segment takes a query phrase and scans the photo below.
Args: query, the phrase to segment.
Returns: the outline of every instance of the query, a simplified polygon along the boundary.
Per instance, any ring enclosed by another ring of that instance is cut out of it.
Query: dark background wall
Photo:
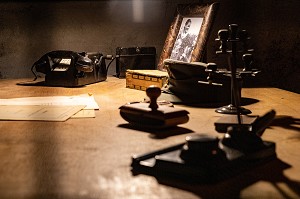
[[[217,31],[222,28],[228,28],[228,24],[233,23],[237,23],[241,29],[246,29],[249,33],[251,37],[249,44],[255,50],[253,54],[254,58],[254,66],[262,70],[261,74],[251,81],[249,85],[266,85],[273,86],[300,93],[300,39],[300,14],[299,10],[300,6],[300,1],[296,0],[220,0],[221,4],[214,26],[208,51],[209,58],[207,59],[218,63],[223,64],[224,58],[215,55],[214,50],[218,48],[217,43],[213,41],[217,35]]]
[[[173,19],[177,3],[193,3],[197,2],[210,3],[214,1],[204,0],[123,0],[65,1],[61,0],[51,1],[33,1],[0,1],[0,78],[8,78],[31,77],[30,67],[36,60],[49,51],[63,49],[77,51],[100,51],[105,54],[115,54],[116,47],[121,46],[125,47],[136,46],[155,46],[159,58],[170,24]],[[299,33],[300,15],[298,9],[300,5],[300,0],[221,0],[219,9],[208,45],[208,62],[215,62],[221,66],[227,66],[226,58],[214,55],[219,44],[213,40],[217,37],[217,31],[222,28],[227,28],[230,23],[237,23],[242,28],[248,30],[252,38],[249,43],[255,50],[254,56],[255,66],[261,69],[262,73],[253,81],[248,84],[252,86],[273,86],[300,93],[299,76]],[[108,74],[114,74],[116,70],[113,63]]]

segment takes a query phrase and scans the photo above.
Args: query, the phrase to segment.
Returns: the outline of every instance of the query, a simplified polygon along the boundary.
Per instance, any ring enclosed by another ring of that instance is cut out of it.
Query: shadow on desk
[[[285,177],[283,171],[291,166],[287,164],[278,159],[272,161],[248,171],[244,172],[237,176],[232,177],[219,182],[206,184],[207,183],[189,183],[171,179],[166,179],[156,176],[157,181],[162,184],[174,187],[188,191],[193,193],[204,199],[223,198],[240,198],[241,191],[255,183],[259,181],[266,181],[270,183],[278,190],[277,193],[280,193],[283,198],[290,198],[289,194],[287,193],[276,184],[279,183],[284,183],[288,187],[300,198],[300,182],[291,180]]]
[[[290,116],[282,115],[277,115],[273,121],[272,122],[270,126],[276,126],[296,131],[300,133],[300,119],[298,118],[294,118]]]
[[[145,128],[126,123],[127,124],[122,124],[118,125],[118,127],[131,129],[139,131],[142,133],[149,133],[149,137],[153,139],[164,139],[173,136],[185,134],[192,133],[193,131],[189,129],[177,126],[169,128],[163,129],[153,129]]]
[[[218,108],[224,106],[229,105],[229,103],[219,102],[218,104],[217,102],[213,103],[187,103],[177,102],[173,102],[171,103],[177,104],[184,105],[192,107],[207,108]],[[248,98],[242,97],[241,100],[241,106],[244,106],[254,104],[259,102],[259,100],[257,99],[252,98]]]

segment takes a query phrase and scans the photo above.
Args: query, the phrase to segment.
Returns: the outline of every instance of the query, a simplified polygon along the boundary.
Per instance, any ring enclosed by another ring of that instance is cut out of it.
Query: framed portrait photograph
[[[180,29],[171,52],[170,59],[172,59],[180,61],[190,62],[191,58],[191,55],[195,47],[198,37],[199,32],[203,21],[203,17],[184,17],[182,21]]]
[[[171,59],[180,61],[187,62],[203,61],[205,55],[205,51],[206,45],[210,32],[219,4],[220,3],[214,3],[205,5],[201,4],[179,4],[177,7],[176,15],[171,25],[166,39],[164,45],[161,55],[158,62],[158,70],[164,70],[164,65],[163,61],[166,59]]]

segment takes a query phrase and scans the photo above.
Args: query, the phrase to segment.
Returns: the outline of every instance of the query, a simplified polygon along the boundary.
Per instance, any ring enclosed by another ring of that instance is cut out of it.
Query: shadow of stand
[[[294,130],[300,133],[300,119],[298,118],[294,118],[290,116],[282,115],[277,115],[274,119],[270,125],[271,126],[276,126],[281,127],[287,129]]]
[[[275,183],[284,183],[300,197],[300,182],[294,181],[289,179],[284,176],[283,171],[291,166],[287,164],[278,159],[275,159],[265,164],[244,172],[239,175],[236,175],[224,180],[213,183],[193,183],[186,181],[181,181],[176,179],[166,178],[159,176],[155,176],[158,182],[158,183],[177,188],[191,192],[197,195],[202,198],[206,199],[221,198],[239,198],[242,190],[261,180],[269,182],[273,185],[284,198],[290,198],[287,193],[279,188]]]

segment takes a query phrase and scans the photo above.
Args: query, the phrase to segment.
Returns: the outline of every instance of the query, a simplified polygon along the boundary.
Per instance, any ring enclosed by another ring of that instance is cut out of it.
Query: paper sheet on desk
[[[76,113],[81,110],[86,106],[82,105],[60,106],[50,105],[52,106],[46,105],[0,105],[0,120],[28,120],[33,121],[31,120],[42,121],[65,121],[75,114]]]
[[[58,96],[40,97],[36,97],[16,98],[4,99],[0,99],[0,105],[86,105],[85,109],[94,109],[98,110],[99,108],[98,104],[95,101],[93,95],[85,94],[81,95],[75,96]]]
[[[81,110],[72,116],[71,118],[95,118],[95,111],[91,109],[83,109]]]
[[[84,105],[85,107],[84,109],[75,114],[72,118],[78,118],[95,117],[95,113],[94,110],[98,110],[100,108],[99,107],[94,98],[93,95],[87,94],[82,94],[84,95],[72,96],[58,96],[40,97],[36,97],[16,98],[4,99],[0,99],[0,105],[24,105],[22,106],[29,105],[51,106],[57,106]]]

